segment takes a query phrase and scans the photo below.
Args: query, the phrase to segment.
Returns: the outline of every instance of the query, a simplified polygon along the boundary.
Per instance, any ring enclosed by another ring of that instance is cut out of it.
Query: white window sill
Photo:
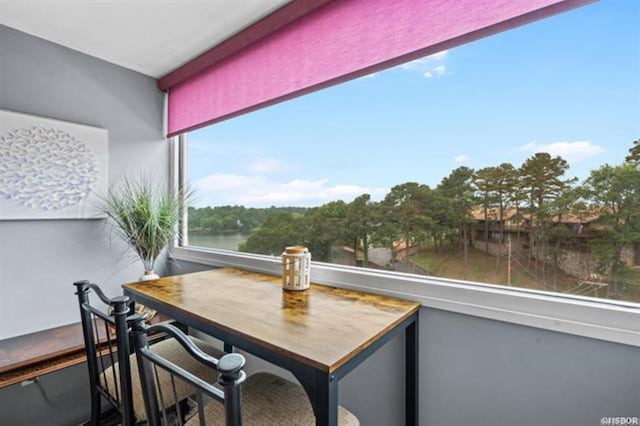
[[[385,271],[381,271],[316,262],[312,262],[312,282],[397,297],[416,301],[427,307],[565,333],[635,346],[640,346],[640,305],[627,302],[599,299],[502,286],[461,281]],[[280,258],[222,250],[188,247],[173,247],[172,254],[175,259],[212,266],[230,266],[279,276],[281,270]]]

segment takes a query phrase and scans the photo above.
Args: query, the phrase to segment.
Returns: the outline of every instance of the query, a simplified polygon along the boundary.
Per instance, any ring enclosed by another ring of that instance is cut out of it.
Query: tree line
[[[530,252],[528,256],[538,264],[543,278],[548,258],[557,263],[561,242],[576,237],[577,229],[560,225],[564,215],[599,215],[602,232],[592,242],[592,251],[598,262],[598,271],[609,276],[610,297],[617,297],[621,280],[626,268],[621,256],[624,247],[640,243],[640,142],[635,140],[624,162],[614,166],[604,165],[591,172],[588,178],[581,182],[566,176],[570,166],[563,158],[542,152],[534,154],[517,167],[509,163],[474,170],[464,166],[456,168],[435,187],[415,182],[408,182],[393,186],[381,201],[374,202],[367,193],[348,203],[338,200],[310,209],[283,208],[259,213],[264,221],[251,223],[253,232],[240,250],[255,253],[279,255],[286,246],[296,244],[308,246],[316,260],[331,262],[342,244],[362,251],[364,267],[369,264],[369,246],[382,246],[390,248],[393,260],[400,240],[408,246],[431,246],[438,250],[445,244],[459,247],[465,266],[465,276],[468,272],[468,254],[474,220],[470,212],[477,208],[483,209],[485,218],[495,211],[500,228],[495,243],[504,244],[504,215],[510,209],[517,211],[510,220],[521,221],[526,218],[531,225],[528,233]],[[489,244],[489,220],[484,220],[484,243]],[[243,207],[223,207],[226,212],[242,211]],[[251,222],[246,219],[240,219],[243,225]]]
[[[265,220],[269,217],[278,214],[304,214],[308,208],[296,207],[280,207],[258,208],[249,208],[242,206],[234,205],[236,206],[222,206],[198,208],[193,207],[189,207],[188,212],[188,227],[190,232],[199,233],[215,234],[236,233],[243,233],[247,234],[260,227]]]

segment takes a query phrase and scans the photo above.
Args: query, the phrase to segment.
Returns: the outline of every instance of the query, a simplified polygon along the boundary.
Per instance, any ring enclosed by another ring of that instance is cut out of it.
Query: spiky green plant
[[[155,262],[168,243],[177,237],[179,233],[178,225],[183,214],[186,201],[192,194],[188,191],[181,190],[173,192],[152,183],[149,178],[142,178],[134,179],[126,178],[110,188],[107,194],[101,201],[99,209],[110,218],[113,223],[115,232],[134,250],[141,260],[147,273],[154,270]]]

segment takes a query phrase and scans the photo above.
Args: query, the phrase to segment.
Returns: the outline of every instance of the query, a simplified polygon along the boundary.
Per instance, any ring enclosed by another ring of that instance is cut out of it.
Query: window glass
[[[640,25],[640,2],[614,1],[598,3],[245,115],[187,134],[188,179],[195,192],[188,212],[188,245],[279,256],[287,245],[305,245],[319,261],[590,296],[640,301]]]

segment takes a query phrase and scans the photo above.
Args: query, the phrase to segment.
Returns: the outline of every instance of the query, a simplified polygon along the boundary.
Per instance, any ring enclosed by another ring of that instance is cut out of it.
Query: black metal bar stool
[[[127,296],[107,297],[97,285],[86,281],[74,282],[79,303],[89,378],[91,398],[91,425],[100,424],[102,409],[102,400],[106,402],[121,415],[123,425],[129,426],[146,419],[146,412],[138,372],[137,361],[131,350],[127,320],[131,312],[130,300]],[[182,365],[187,371],[205,380],[214,381],[217,373],[190,358],[175,339],[168,338],[153,344],[154,351],[173,362]],[[187,398],[196,393],[196,388],[182,380],[169,382],[162,376],[159,385],[161,390],[172,388],[178,397],[178,407],[173,403],[162,408],[187,413],[181,406]],[[189,335],[188,340],[202,351],[210,356],[220,357],[225,354],[212,345]],[[90,302],[90,293],[94,293],[107,308],[106,312]]]

